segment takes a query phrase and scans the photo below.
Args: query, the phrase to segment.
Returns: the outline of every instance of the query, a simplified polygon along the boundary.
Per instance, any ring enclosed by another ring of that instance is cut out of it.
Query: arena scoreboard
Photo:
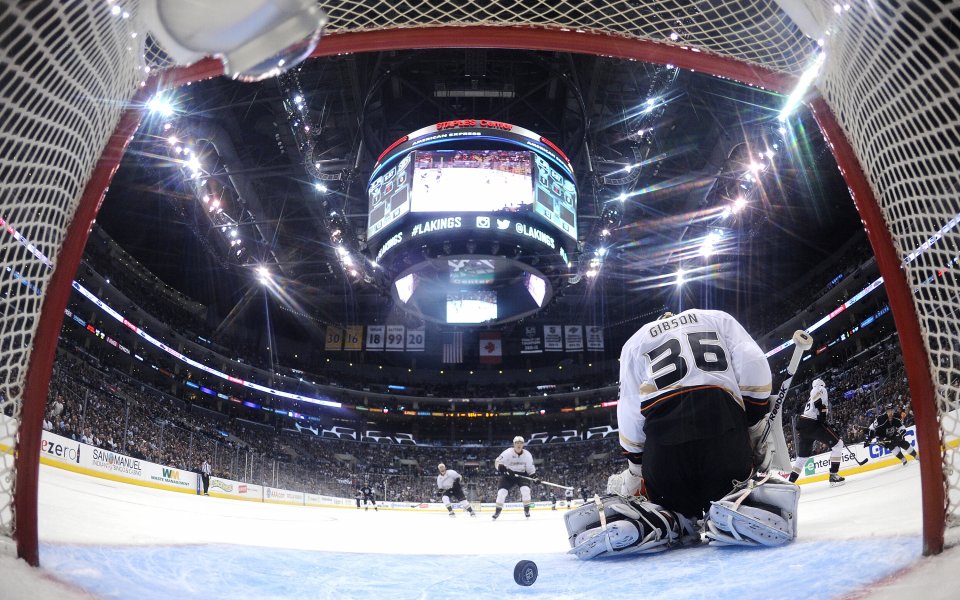
[[[398,139],[379,156],[371,175],[368,188],[369,203],[367,241],[371,255],[393,280],[392,291],[395,300],[409,311],[436,322],[463,324],[495,323],[519,319],[540,310],[566,280],[577,243],[577,189],[569,159],[554,143],[528,130],[508,123],[479,119],[466,119],[436,123]]]

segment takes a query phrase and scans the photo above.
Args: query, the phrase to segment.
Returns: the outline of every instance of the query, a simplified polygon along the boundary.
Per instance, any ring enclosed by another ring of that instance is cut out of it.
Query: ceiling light
[[[151,113],[160,115],[164,117],[170,117],[175,113],[173,105],[170,100],[160,95],[154,95],[147,103],[147,107]]]

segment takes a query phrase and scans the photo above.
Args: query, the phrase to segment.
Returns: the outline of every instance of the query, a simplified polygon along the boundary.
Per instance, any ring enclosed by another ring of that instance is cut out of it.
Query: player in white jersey
[[[441,496],[443,504],[447,508],[449,516],[455,517],[451,500],[451,498],[458,503],[462,503],[462,507],[474,518],[476,514],[466,497],[462,489],[462,476],[455,470],[446,468],[445,464],[441,463],[438,466],[439,474],[437,478],[437,484],[438,492]]]
[[[797,457],[795,461],[789,478],[791,482],[795,482],[803,470],[807,459],[812,453],[814,441],[819,441],[831,447],[831,463],[829,471],[829,481],[832,486],[841,485],[846,479],[838,474],[844,444],[839,434],[834,431],[827,423],[831,408],[825,383],[822,379],[814,379],[809,399],[804,406],[803,410],[797,421],[797,440],[796,445]]]
[[[721,311],[691,309],[675,315],[669,313],[641,327],[624,345],[620,361],[620,396],[618,406],[620,441],[629,466],[622,476],[621,492],[603,497],[605,519],[598,519],[598,507],[591,504],[571,510],[565,520],[573,553],[582,558],[621,553],[645,553],[701,541],[696,522],[706,515],[707,538],[721,545],[779,545],[795,538],[794,518],[800,488],[775,476],[754,477],[754,467],[761,464],[759,437],[770,406],[772,375],[764,353],[741,325],[730,315]],[[730,491],[734,481],[746,483]],[[649,501],[638,493],[644,487]]]
[[[539,484],[539,479],[533,477],[536,471],[531,453],[524,449],[524,438],[520,436],[515,436],[512,447],[505,450],[495,459],[495,467],[501,476],[499,481],[495,512],[492,517],[495,521],[499,517],[510,489],[516,486],[520,486],[521,499],[526,517],[530,518],[531,492],[527,479]]]

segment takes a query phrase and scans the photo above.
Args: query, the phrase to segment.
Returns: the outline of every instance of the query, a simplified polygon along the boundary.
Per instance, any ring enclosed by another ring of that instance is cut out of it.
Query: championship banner
[[[341,351],[343,346],[343,330],[339,328],[331,326],[328,326],[326,330],[326,336],[325,351]]]
[[[502,362],[502,344],[500,332],[481,332],[479,338],[479,351],[480,363],[487,364],[498,364]]]
[[[586,326],[586,343],[588,351],[603,351],[604,347],[603,328],[599,326]]]
[[[537,326],[532,325],[523,327],[523,336],[521,340],[521,354],[539,353],[543,353],[543,341]]]
[[[569,352],[582,351],[584,347],[583,344],[583,327],[580,325],[566,325],[564,328],[564,333],[566,344],[566,351]]]
[[[563,335],[562,326],[556,325],[544,325],[544,349],[549,352],[556,352],[563,351]]]
[[[365,345],[367,351],[383,351],[385,344],[385,326],[381,325],[375,326],[367,326],[366,341]]]
[[[406,350],[409,352],[423,352],[425,349],[425,328],[422,327],[418,329],[408,329],[406,332]]]
[[[362,349],[363,329],[363,325],[358,325],[354,326],[345,327],[344,334],[343,351],[359,351]]]
[[[405,335],[405,327],[402,325],[386,325],[386,342],[385,347],[386,351],[404,351]]]

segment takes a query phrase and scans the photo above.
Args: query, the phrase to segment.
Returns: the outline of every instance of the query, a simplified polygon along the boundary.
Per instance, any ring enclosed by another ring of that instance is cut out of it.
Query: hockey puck
[[[533,561],[527,560],[521,560],[516,565],[514,571],[514,579],[516,583],[522,586],[531,586],[536,580],[538,576],[538,570],[537,566]]]

